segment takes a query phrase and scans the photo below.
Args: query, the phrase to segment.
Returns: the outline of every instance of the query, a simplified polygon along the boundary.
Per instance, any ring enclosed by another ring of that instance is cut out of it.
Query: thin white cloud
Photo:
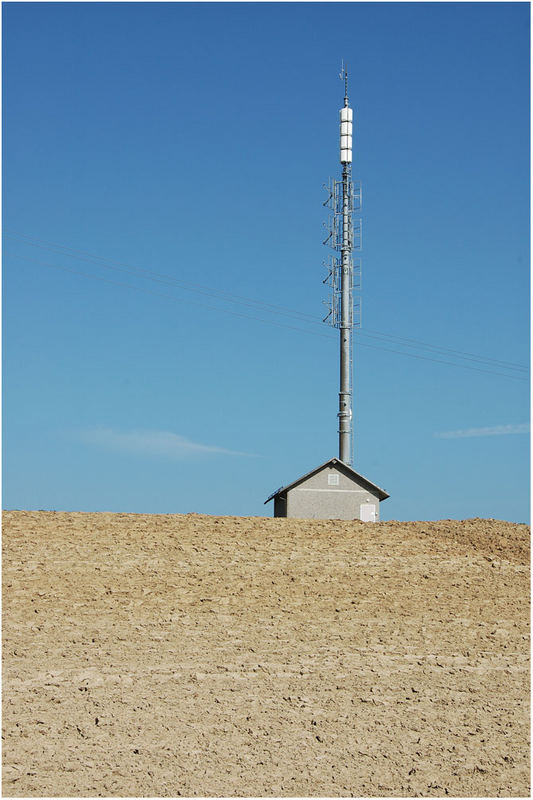
[[[137,431],[123,432],[101,428],[83,432],[80,437],[86,442],[109,449],[141,455],[154,455],[177,459],[193,456],[223,455],[240,456],[251,456],[251,454],[231,450],[214,445],[209,445],[195,442],[175,433],[164,431]]]
[[[451,439],[464,438],[494,436],[517,434],[526,434],[530,432],[530,427],[529,423],[523,423],[519,424],[513,424],[474,428],[436,433],[434,435],[439,438]]]

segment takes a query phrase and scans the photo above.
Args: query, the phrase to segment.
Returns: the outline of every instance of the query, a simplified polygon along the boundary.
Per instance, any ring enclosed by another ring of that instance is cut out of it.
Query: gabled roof
[[[357,472],[349,465],[337,458],[332,458],[325,462],[288,485],[281,487],[268,497],[264,505],[277,496],[286,492],[294,488],[299,484],[320,471],[328,465],[335,466],[339,465],[353,478],[357,480],[370,489],[374,490],[380,501],[387,499],[390,495],[382,489]]]

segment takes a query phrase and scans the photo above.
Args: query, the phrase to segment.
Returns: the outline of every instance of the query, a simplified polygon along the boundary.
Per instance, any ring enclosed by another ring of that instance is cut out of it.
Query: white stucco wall
[[[339,519],[348,520],[361,518],[361,504],[367,504],[375,505],[375,521],[379,521],[379,500],[376,494],[370,491],[343,472],[340,467],[328,465],[287,493],[287,517],[310,519]],[[328,478],[328,476],[338,476],[338,485],[332,485],[336,478]]]

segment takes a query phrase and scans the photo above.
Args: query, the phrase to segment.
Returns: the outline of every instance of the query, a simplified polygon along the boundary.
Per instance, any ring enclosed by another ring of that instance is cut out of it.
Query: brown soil
[[[95,514],[15,511],[4,513],[3,564],[3,648],[4,796],[529,796],[529,528],[492,520],[368,523],[170,515]]]

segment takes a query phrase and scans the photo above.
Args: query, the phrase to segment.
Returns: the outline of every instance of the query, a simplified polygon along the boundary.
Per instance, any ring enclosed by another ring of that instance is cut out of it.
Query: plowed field
[[[492,520],[370,523],[172,515],[99,514],[13,511],[3,513],[3,795],[17,796],[529,796],[529,528]]]

